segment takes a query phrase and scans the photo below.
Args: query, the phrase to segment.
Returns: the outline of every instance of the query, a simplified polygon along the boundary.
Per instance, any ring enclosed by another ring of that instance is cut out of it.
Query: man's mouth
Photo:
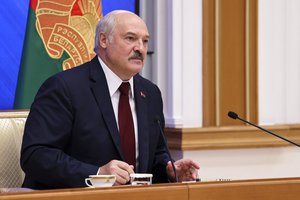
[[[143,59],[141,58],[129,58],[129,60],[138,60],[142,62],[143,62]]]

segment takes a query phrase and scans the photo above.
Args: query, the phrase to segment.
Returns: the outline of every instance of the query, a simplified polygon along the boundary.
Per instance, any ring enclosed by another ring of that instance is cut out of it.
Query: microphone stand
[[[239,117],[235,112],[229,111],[228,114],[229,117],[233,119],[238,119],[257,128],[270,134],[285,141],[294,145],[298,147],[300,147],[300,145],[287,139],[272,132],[268,130],[264,129],[264,128],[250,122]]]
[[[165,144],[165,146],[167,151],[168,157],[169,155],[170,162],[171,162],[174,173],[175,179],[178,184],[178,181],[179,183],[178,178],[175,166],[173,160],[169,151],[169,150],[166,140],[164,136],[164,133],[161,126],[159,117],[156,117],[156,121],[159,127],[161,135]]]

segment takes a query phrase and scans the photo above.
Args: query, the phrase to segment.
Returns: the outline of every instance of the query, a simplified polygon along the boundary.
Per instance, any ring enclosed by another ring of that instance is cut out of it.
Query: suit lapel
[[[105,122],[111,135],[114,142],[115,146],[119,153],[121,158],[124,160],[124,157],[122,152],[121,147],[120,137],[113,109],[106,79],[105,75],[99,62],[97,57],[92,59],[90,67],[90,71],[91,89],[93,93],[97,103],[100,109]],[[148,125],[147,96],[146,90],[144,89],[138,75],[134,77],[134,90],[136,109],[137,118],[138,124],[138,131],[139,167],[138,172],[146,172],[148,167],[149,153],[149,129]]]
[[[145,91],[142,86],[142,84],[136,75],[134,78],[134,91],[136,108],[138,125],[138,142],[139,148],[138,146],[139,152],[139,167],[138,172],[146,172],[147,170],[148,163],[149,157],[149,134],[147,106],[147,95]]]
[[[109,131],[114,142],[115,146],[119,153],[121,158],[124,160],[123,154],[121,148],[120,136],[119,133],[113,109],[110,96],[106,79],[105,75],[99,62],[97,57],[96,57],[91,61],[90,70],[91,89],[93,93],[98,105],[100,109],[105,122]]]

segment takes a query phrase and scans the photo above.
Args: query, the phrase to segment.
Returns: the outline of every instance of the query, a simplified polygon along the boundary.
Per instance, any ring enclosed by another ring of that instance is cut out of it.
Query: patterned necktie
[[[120,94],[119,104],[118,111],[118,119],[120,136],[121,140],[122,150],[124,154],[125,160],[125,162],[131,165],[135,166],[136,159],[135,158],[135,140],[134,127],[132,114],[129,102],[129,94],[128,96],[130,86],[129,82],[123,82],[119,88]]]

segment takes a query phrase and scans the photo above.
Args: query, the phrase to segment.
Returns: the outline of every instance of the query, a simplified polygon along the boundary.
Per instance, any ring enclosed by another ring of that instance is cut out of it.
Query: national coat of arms
[[[69,58],[63,61],[62,66],[63,70],[69,69],[91,60],[91,58],[95,55],[93,51],[94,43],[94,38],[96,25],[102,16],[102,11],[101,0],[37,0],[36,11],[36,28],[38,33],[42,40],[46,50],[49,56],[54,59],[60,59],[64,51],[69,55]]]

